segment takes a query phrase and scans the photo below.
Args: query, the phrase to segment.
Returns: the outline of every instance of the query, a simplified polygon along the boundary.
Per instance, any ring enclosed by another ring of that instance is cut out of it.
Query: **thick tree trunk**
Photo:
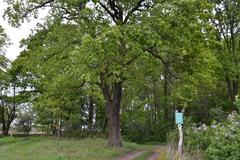
[[[2,131],[4,136],[8,136],[10,127],[10,124],[3,124]]]
[[[107,107],[108,125],[108,129],[109,133],[108,138],[108,146],[113,147],[121,147],[122,145],[120,130],[120,106],[115,104],[111,102],[107,102]]]
[[[9,129],[7,129],[3,131],[3,136],[8,136],[9,132]]]
[[[4,118],[4,117],[1,119],[2,125],[2,135],[7,136],[8,136],[10,127],[12,120],[11,122],[7,120],[7,122]],[[4,112],[3,114],[2,112],[2,116],[4,116]]]
[[[5,122],[3,122],[2,125],[2,135],[5,135],[6,127]]]
[[[103,94],[106,102],[106,111],[107,117],[108,135],[108,146],[111,147],[122,147],[122,143],[120,129],[120,109],[122,94],[122,83],[120,82],[115,84],[114,84],[112,93],[110,93],[110,89],[109,86],[103,85],[102,90],[103,90]]]

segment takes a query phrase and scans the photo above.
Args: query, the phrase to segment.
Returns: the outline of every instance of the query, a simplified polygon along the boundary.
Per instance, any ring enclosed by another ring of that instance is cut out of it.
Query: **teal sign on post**
[[[175,120],[176,124],[183,124],[183,113],[179,112],[175,112]]]

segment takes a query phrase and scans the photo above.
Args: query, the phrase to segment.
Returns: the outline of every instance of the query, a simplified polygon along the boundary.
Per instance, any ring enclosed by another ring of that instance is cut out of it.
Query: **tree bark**
[[[168,108],[168,88],[169,90],[168,83],[168,66],[166,63],[164,66],[164,96],[165,110],[165,117],[167,122],[169,118],[169,114],[168,116],[169,113]]]
[[[4,121],[2,124],[2,135],[6,135],[6,126]]]
[[[122,145],[120,130],[120,106],[115,104],[111,102],[107,102],[108,118],[108,129],[109,133],[108,138],[108,146],[111,147],[121,147]]]
[[[120,129],[120,109],[122,94],[122,83],[120,82],[114,84],[112,93],[111,95],[109,86],[103,85],[102,89],[105,100],[106,110],[107,117],[108,135],[108,146],[111,147],[122,147],[122,143]]]
[[[232,107],[233,110],[237,110],[237,106],[235,104],[237,94],[238,96],[239,84],[238,86],[239,80],[233,80],[231,81],[227,76],[226,80],[228,91],[229,96],[231,101]]]
[[[4,136],[8,136],[10,127],[10,124],[3,124],[3,129],[2,127],[3,130],[2,131]]]
[[[7,136],[8,136],[9,132],[9,129],[12,121],[11,120],[10,118],[9,120],[9,114],[6,120],[5,111],[6,111],[4,107],[5,106],[2,106],[1,111],[1,116],[2,130],[2,135]]]

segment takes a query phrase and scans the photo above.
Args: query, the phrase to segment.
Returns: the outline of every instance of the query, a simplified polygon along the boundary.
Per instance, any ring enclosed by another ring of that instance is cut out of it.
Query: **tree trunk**
[[[5,122],[2,122],[2,135],[5,135],[6,131],[6,127]]]
[[[5,112],[4,114],[5,110],[3,106],[1,108],[1,116],[2,130],[2,135],[5,135],[6,128],[5,117]]]
[[[8,136],[10,127],[10,124],[3,124],[2,131],[4,136]]]
[[[122,145],[120,130],[120,106],[115,104],[111,102],[107,102],[107,107],[108,125],[108,129],[109,133],[108,138],[108,146],[111,147],[121,147]]]
[[[164,63],[164,97],[165,113],[165,123],[167,124],[166,127],[165,126],[167,133],[170,128],[171,126],[172,125],[168,122],[170,122],[169,107],[169,103],[168,101],[169,95],[169,78],[170,78],[168,74],[170,73],[168,73],[169,71],[169,67],[167,62],[165,65]]]
[[[89,125],[90,126],[88,126],[90,131],[91,129],[92,131],[93,126],[93,122],[94,108],[93,99],[90,95],[89,100],[89,118],[88,116],[89,120],[89,123],[88,121]]]
[[[108,129],[108,146],[111,147],[122,147],[122,143],[120,129],[120,106],[122,95],[122,83],[120,82],[114,84],[112,93],[111,95],[109,86],[105,85],[102,86],[103,94],[106,102],[105,106],[106,104],[107,123]]]
[[[237,110],[237,106],[235,104],[236,99],[235,99],[238,94],[239,87],[238,82],[239,84],[239,80],[233,80],[231,81],[227,76],[226,80],[228,91],[229,96],[231,101],[232,107],[233,110]]]

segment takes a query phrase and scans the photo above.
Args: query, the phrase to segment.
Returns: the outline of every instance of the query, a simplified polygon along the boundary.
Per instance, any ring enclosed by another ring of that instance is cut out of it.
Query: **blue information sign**
[[[176,124],[183,124],[183,113],[179,112],[175,112],[175,120]]]

